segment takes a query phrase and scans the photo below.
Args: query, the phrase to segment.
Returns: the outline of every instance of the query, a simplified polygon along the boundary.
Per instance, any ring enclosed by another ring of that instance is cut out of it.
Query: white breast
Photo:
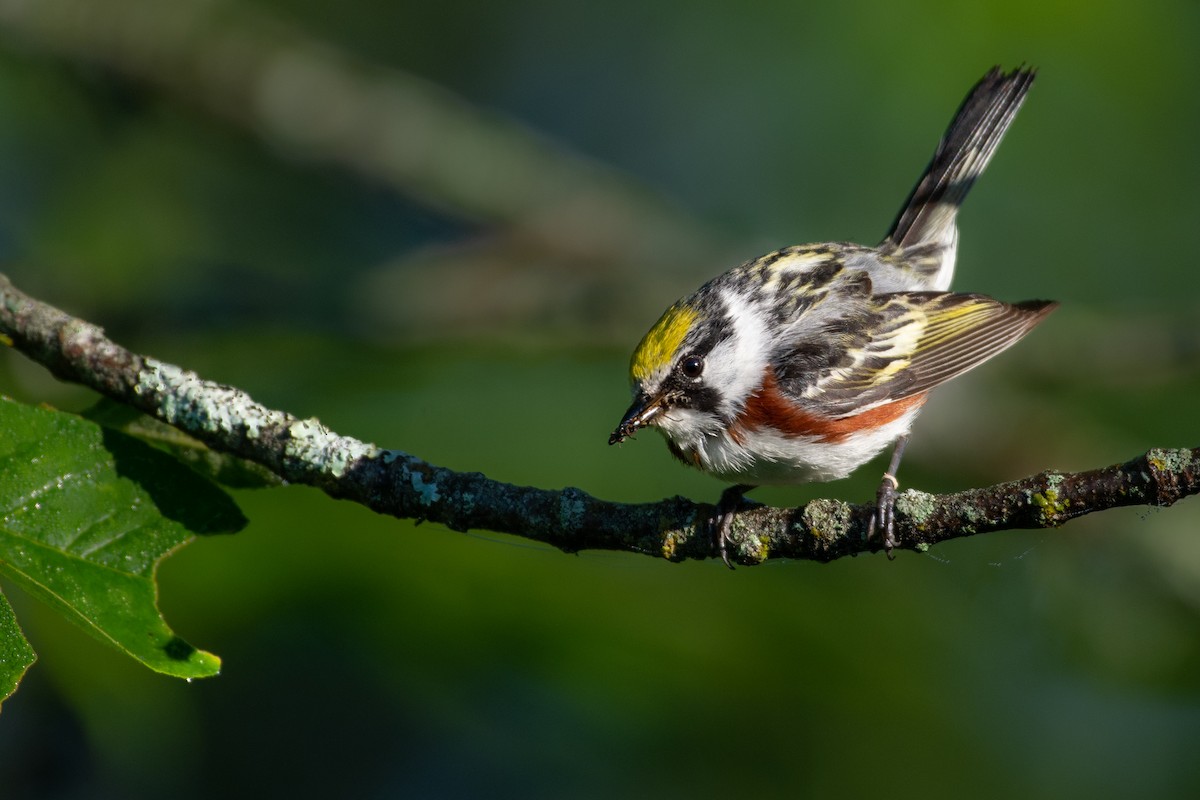
[[[874,429],[851,435],[840,441],[828,442],[815,437],[785,436],[770,428],[746,431],[736,440],[723,431],[697,438],[688,444],[676,441],[690,461],[694,457],[702,470],[730,482],[757,485],[788,485],[842,479],[874,457],[909,430],[919,410],[917,406],[893,421]],[[671,425],[668,419],[659,421],[668,435]]]

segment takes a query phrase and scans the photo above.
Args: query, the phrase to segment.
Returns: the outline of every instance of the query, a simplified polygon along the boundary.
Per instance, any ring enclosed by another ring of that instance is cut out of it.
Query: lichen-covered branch
[[[25,295],[0,275],[0,330],[14,346],[64,379],[80,383],[176,427],[212,447],[265,466],[286,481],[317,486],[334,497],[349,499],[395,517],[435,521],[455,530],[486,529],[548,543],[563,550],[604,549],[646,553],[674,560],[712,557],[714,550],[707,523],[714,507],[678,497],[648,504],[632,505],[601,501],[578,489],[549,490],[516,486],[431,465],[412,455],[382,448],[331,432],[315,419],[304,420],[259,404],[239,389],[206,381],[181,368],[130,352],[108,339],[99,328]],[[922,550],[941,541],[1003,529],[1055,527],[1084,514],[1127,505],[1165,506],[1200,491],[1200,448],[1150,451],[1126,463],[1078,473],[1046,472],[1017,481],[949,495],[932,495],[908,490],[896,500],[899,547]],[[778,557],[824,561],[879,549],[879,541],[866,541],[866,525],[872,506],[816,499],[801,508],[781,509],[749,505],[736,517],[731,536],[738,563],[755,564]]]

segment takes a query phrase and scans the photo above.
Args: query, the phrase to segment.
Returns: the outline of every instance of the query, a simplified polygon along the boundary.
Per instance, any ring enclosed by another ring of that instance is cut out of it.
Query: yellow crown
[[[630,365],[630,374],[633,381],[644,382],[657,370],[670,363],[698,315],[690,306],[672,305],[641,340],[632,355]]]

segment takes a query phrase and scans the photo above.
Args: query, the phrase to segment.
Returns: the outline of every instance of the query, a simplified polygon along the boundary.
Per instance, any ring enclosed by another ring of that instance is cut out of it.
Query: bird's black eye
[[[700,377],[704,368],[704,361],[698,356],[693,355],[685,358],[680,362],[680,370],[684,376],[691,379],[695,379]]]

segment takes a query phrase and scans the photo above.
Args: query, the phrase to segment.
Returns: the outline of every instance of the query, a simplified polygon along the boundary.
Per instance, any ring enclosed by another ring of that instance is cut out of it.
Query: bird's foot
[[[733,519],[743,499],[744,494],[753,487],[739,484],[727,488],[722,493],[711,521],[715,542],[716,549],[725,565],[730,569],[735,569],[728,555],[729,536],[732,526]]]
[[[899,484],[897,478],[892,473],[885,473],[877,492],[875,512],[868,523],[868,539],[873,538],[877,530],[883,535],[883,546],[889,560],[894,559],[894,550],[897,545],[894,529],[894,511],[895,497]]]

